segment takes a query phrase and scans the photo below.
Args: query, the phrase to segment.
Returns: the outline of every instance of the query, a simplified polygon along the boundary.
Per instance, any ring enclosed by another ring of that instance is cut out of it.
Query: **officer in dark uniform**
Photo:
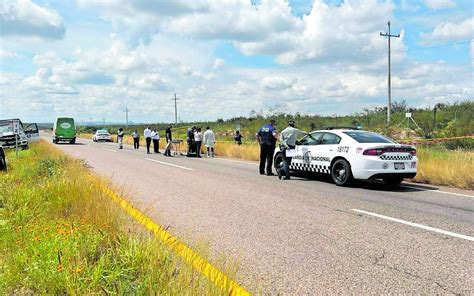
[[[275,149],[276,145],[277,133],[275,126],[275,121],[270,119],[270,123],[260,128],[257,133],[257,139],[260,145],[260,161],[259,170],[261,175],[265,174],[265,166],[266,168],[266,173],[269,177],[273,175],[272,170],[273,156]]]

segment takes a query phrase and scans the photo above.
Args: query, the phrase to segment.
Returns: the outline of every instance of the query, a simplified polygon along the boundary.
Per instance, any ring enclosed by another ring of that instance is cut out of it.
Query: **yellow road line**
[[[198,271],[212,282],[228,295],[233,295],[240,296],[249,295],[251,294],[236,282],[232,280],[220,270],[211,264],[205,259],[197,254],[190,248],[182,242],[177,239],[147,216],[139,211],[130,203],[118,195],[108,187],[103,187],[103,191],[115,202],[137,221],[151,231],[165,244],[178,255],[183,258],[186,263],[191,265]]]

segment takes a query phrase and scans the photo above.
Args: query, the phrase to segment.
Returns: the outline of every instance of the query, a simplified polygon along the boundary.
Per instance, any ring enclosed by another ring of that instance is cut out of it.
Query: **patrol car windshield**
[[[344,133],[360,143],[394,143],[393,141],[387,138],[386,138],[379,134],[370,132],[358,131],[350,131],[348,132],[344,132]]]

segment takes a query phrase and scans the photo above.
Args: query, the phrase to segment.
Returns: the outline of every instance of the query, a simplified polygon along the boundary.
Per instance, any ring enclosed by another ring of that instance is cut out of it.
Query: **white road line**
[[[190,168],[177,165],[165,162],[159,161],[154,159],[148,158],[144,158],[147,160],[158,163],[165,165],[166,165],[182,169],[190,171],[194,171],[194,169]]]
[[[116,153],[118,152],[115,150],[104,148],[100,148],[103,150]]]
[[[401,187],[418,190],[421,191],[435,192],[445,194],[449,194],[459,196],[474,198],[474,196],[472,195],[463,194],[450,192],[437,190],[435,189],[427,189],[416,187],[409,186],[403,185],[401,185]]]
[[[472,241],[474,241],[474,237],[469,236],[452,232],[432,227],[412,222],[399,219],[375,213],[362,210],[358,209],[351,209],[352,211],[360,213],[391,221],[411,226],[438,233],[450,236],[467,240]]]
[[[247,164],[254,165],[258,165],[260,164],[249,162],[236,160],[221,158],[216,158],[214,159],[220,160],[232,162],[242,163]]]

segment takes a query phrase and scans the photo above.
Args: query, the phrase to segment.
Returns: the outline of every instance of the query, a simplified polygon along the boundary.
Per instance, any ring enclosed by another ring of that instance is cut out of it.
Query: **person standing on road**
[[[214,132],[211,130],[209,126],[208,126],[203,136],[205,146],[207,147],[207,157],[214,157],[214,152],[215,136]]]
[[[132,134],[132,136],[134,144],[134,149],[139,149],[139,144],[140,136],[137,130],[135,130]]]
[[[146,141],[147,153],[148,154],[150,154],[150,147],[152,138],[151,137],[151,131],[150,126],[146,126],[148,127],[144,130],[144,136]]]
[[[264,126],[259,129],[256,135],[258,141],[260,145],[260,161],[259,170],[261,175],[265,174],[265,167],[267,176],[273,176],[272,170],[273,156],[276,147],[277,131],[275,127],[275,121],[270,119],[270,123]]]
[[[296,143],[296,140],[299,134],[305,133],[295,127],[295,121],[291,119],[288,123],[288,127],[283,130],[280,135],[282,158],[282,163],[280,163],[280,168],[277,168],[278,176],[281,181],[283,174],[285,180],[290,180],[290,173],[289,166],[290,166]]]
[[[168,125],[168,126],[165,131],[165,135],[166,143],[167,143],[165,149],[164,155],[170,157],[172,157],[171,153],[172,141],[172,125]]]
[[[117,136],[117,140],[119,148],[119,149],[123,149],[123,142],[124,132],[122,128],[119,128],[118,131]]]
[[[152,139],[153,143],[154,153],[160,153],[159,150],[159,143],[160,137],[158,131],[155,129],[154,129],[151,134]]]
[[[198,158],[201,158],[201,154],[202,138],[202,132],[200,127],[198,128],[197,128],[194,134],[194,138],[196,143],[196,154]]]

